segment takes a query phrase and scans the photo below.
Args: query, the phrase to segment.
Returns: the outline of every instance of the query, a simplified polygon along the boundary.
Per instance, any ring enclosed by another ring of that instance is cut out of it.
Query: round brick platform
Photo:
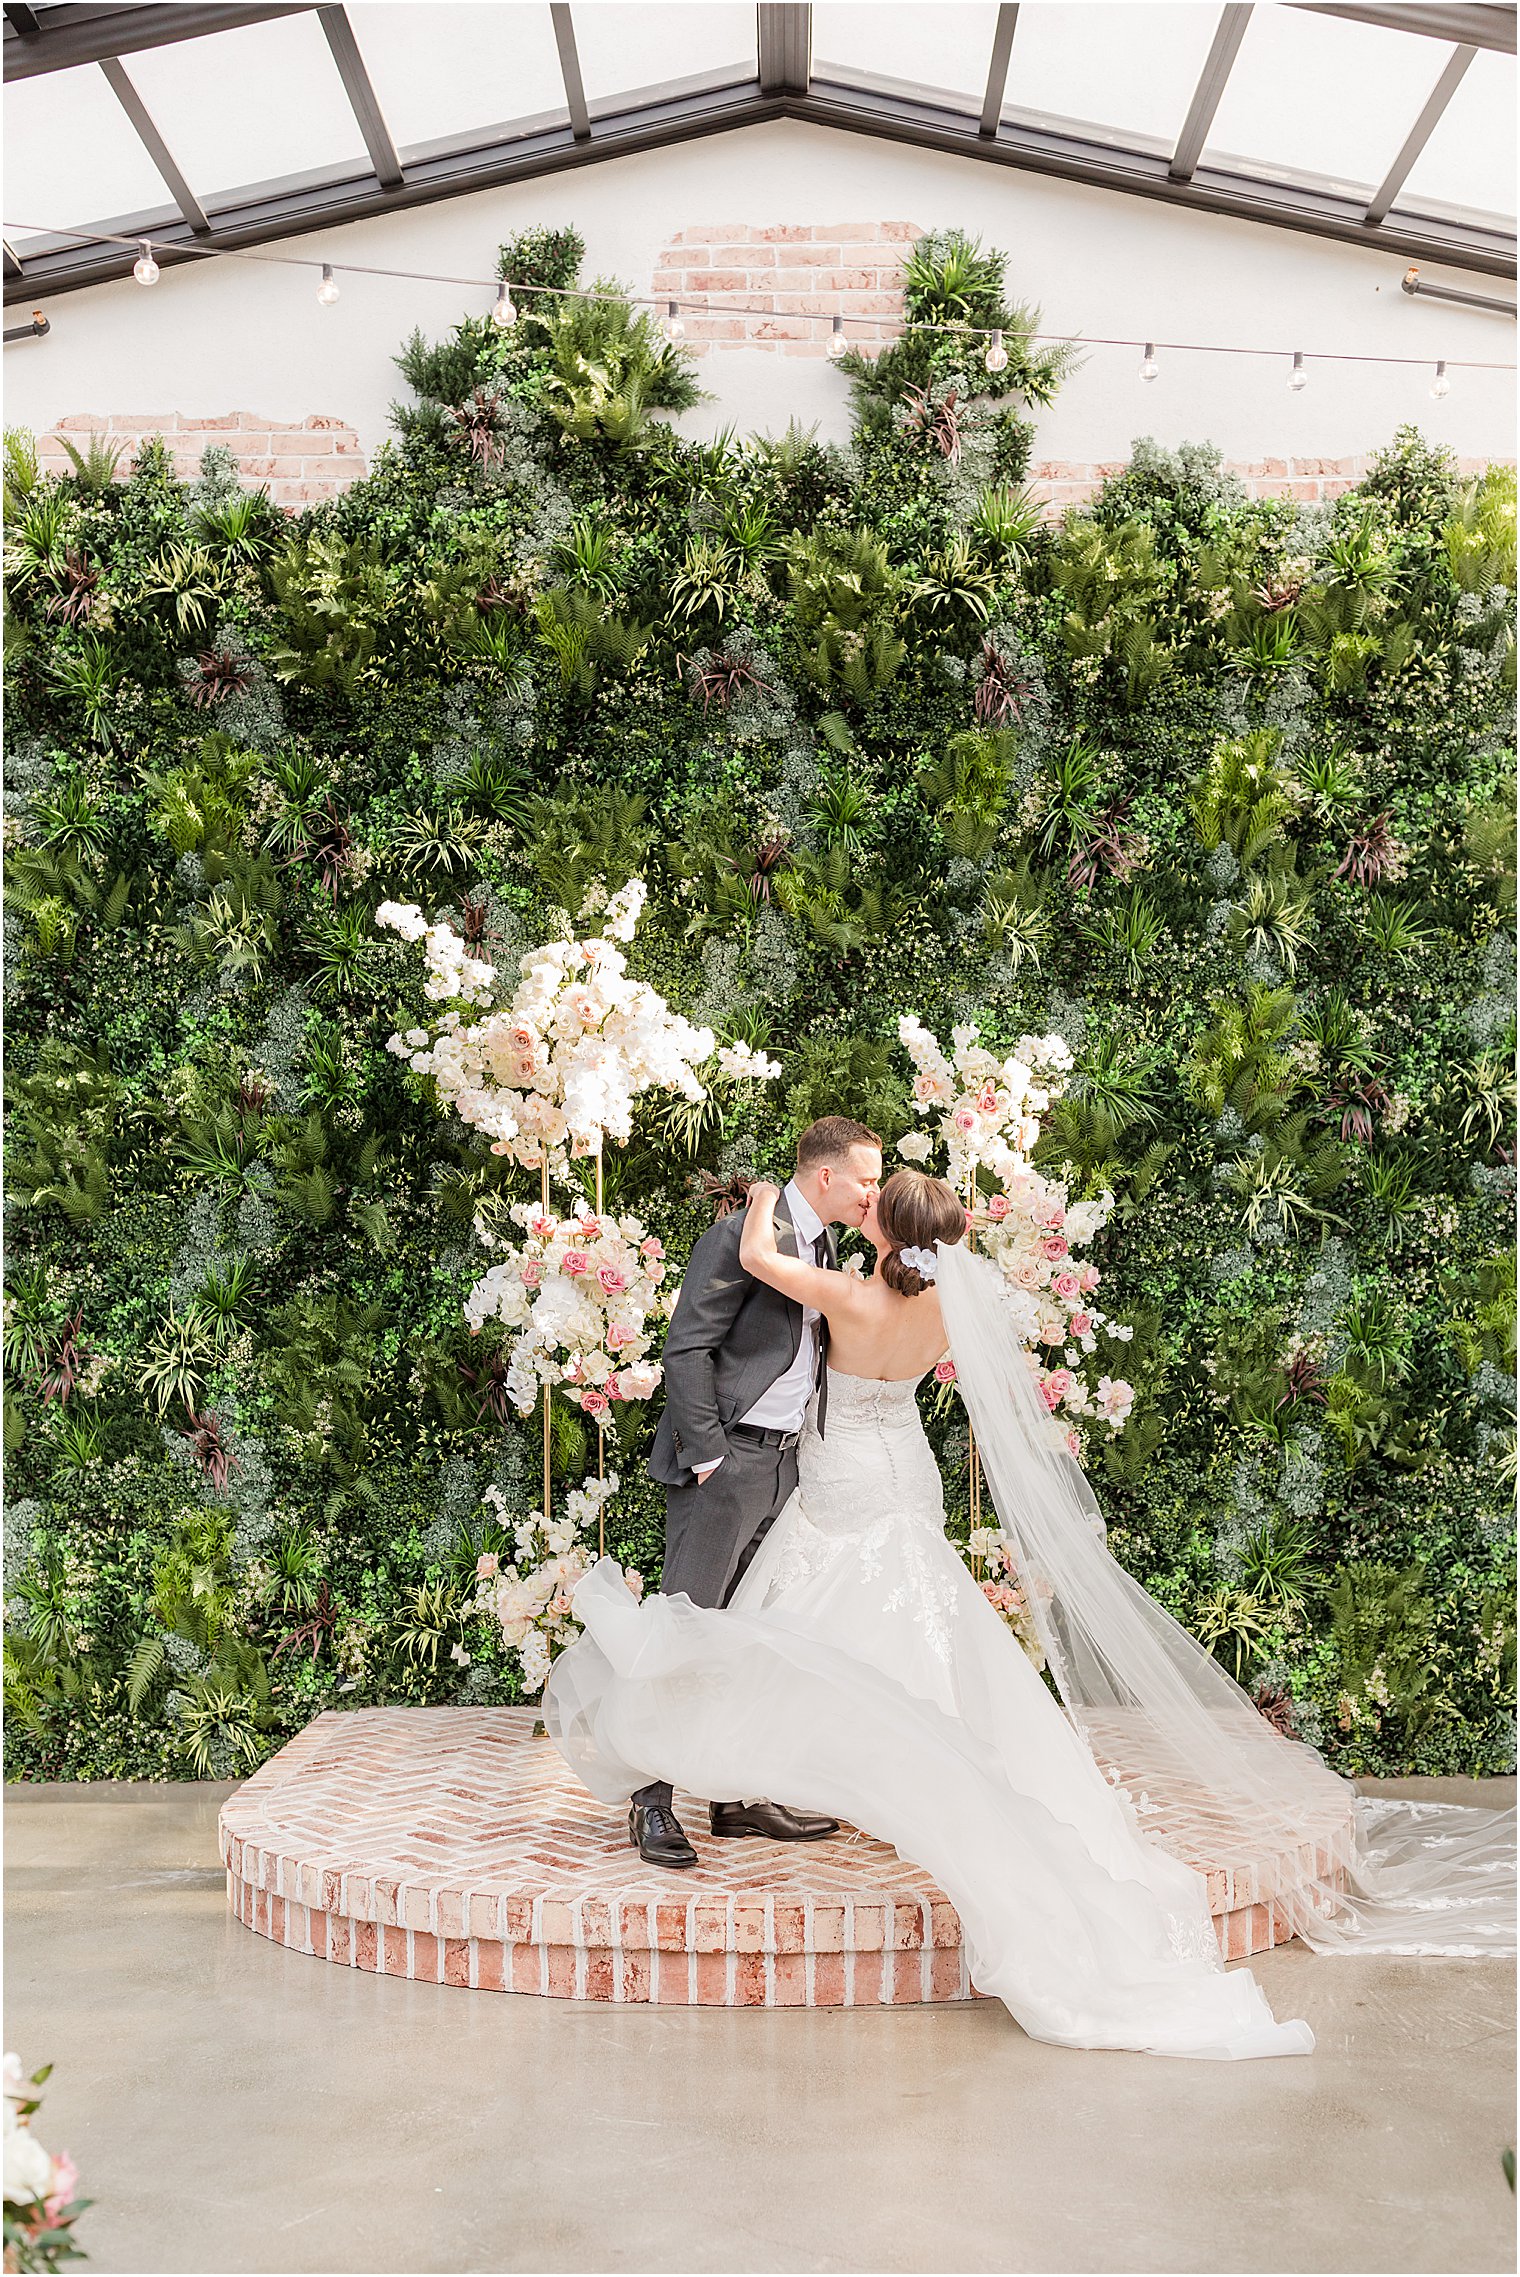
[[[712,1840],[703,1804],[677,1794],[677,1807],[702,1859],[681,1875],[644,1866],[627,1842],[624,1814],[585,1793],[548,1740],[534,1737],[533,1709],[383,1708],[322,1714],[248,1780],[221,1810],[220,1843],[232,1911],[250,1928],[303,1953],[381,1973],[473,1988],[617,2002],[776,2006],[895,2005],[972,1999],[957,1914],[927,1874],[872,1837],[846,1829],[834,1840],[797,1846]],[[1276,1861],[1209,1858],[1207,1820],[1181,1796],[1166,1813],[1166,1844],[1205,1870],[1222,1950],[1231,1961],[1268,1948],[1288,1931],[1273,1901]]]

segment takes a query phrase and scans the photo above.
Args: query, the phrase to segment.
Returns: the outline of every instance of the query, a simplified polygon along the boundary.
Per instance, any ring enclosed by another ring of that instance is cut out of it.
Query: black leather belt
[[[728,1425],[728,1436],[744,1438],[750,1442],[786,1450],[796,1445],[800,1439],[801,1430],[784,1431],[768,1427],[761,1427],[740,1423]]]

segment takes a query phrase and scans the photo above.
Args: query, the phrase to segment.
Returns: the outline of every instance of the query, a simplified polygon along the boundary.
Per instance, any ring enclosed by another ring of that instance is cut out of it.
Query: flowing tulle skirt
[[[656,1777],[709,1797],[770,1795],[795,1807],[825,1811],[882,1839],[932,1874],[959,1912],[971,1975],[979,1990],[998,1996],[1030,2036],[1064,2046],[1222,2059],[1311,2053],[1314,2035],[1303,2020],[1276,2021],[1251,1971],[1223,1969],[1202,1876],[1144,1836],[944,1537],[937,1546],[956,1569],[960,1685],[984,1690],[972,1722],[850,1647],[847,1594],[840,1642],[791,1624],[778,1610],[745,1609],[765,1594],[781,1542],[737,1603],[721,1612],[657,1594],[635,1602],[614,1560],[602,1559],[576,1588],[574,1608],[585,1632],[555,1663],[543,1709],[550,1735],[589,1790],[614,1805]]]

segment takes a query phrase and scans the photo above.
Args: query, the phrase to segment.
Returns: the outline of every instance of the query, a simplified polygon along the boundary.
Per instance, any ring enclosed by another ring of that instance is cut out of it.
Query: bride
[[[806,1425],[796,1487],[725,1609],[699,1608],[684,1596],[633,1599],[614,1560],[602,1559],[577,1587],[573,1608],[586,1633],[555,1662],[543,1708],[549,1732],[590,1791],[615,1802],[655,1775],[702,1794],[780,1794],[869,1830],[932,1873],[957,1910],[975,1985],[1000,1997],[1029,2036],[1063,2045],[1225,2059],[1311,2053],[1315,2038],[1304,2020],[1277,2021],[1251,1972],[1223,1969],[1203,1875],[1162,1845],[1168,1797],[1205,1809],[1211,1858],[1280,1856],[1278,1887],[1262,1893],[1317,1950],[1486,1952],[1513,1949],[1513,1813],[1363,1801],[1311,1750],[1274,1732],[1223,1670],[1112,1560],[1091,1490],[1042,1403],[1008,1314],[1001,1274],[964,1247],[968,1213],[943,1181],[905,1169],[886,1181],[863,1222],[878,1263],[868,1279],[815,1268],[777,1250],[774,1186],[752,1186],[739,1256],[748,1272],[829,1318],[828,1435]],[[940,1471],[917,1416],[916,1389],[949,1346],[1000,1523],[1062,1699],[1059,1704],[946,1535]]]

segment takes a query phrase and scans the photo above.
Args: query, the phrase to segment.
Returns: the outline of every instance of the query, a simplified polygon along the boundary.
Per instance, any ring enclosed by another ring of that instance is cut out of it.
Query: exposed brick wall
[[[1319,456],[1267,457],[1251,461],[1222,461],[1225,470],[1236,475],[1252,498],[1285,497],[1308,502],[1332,499],[1354,488],[1371,463],[1369,455],[1335,458]],[[1124,471],[1126,460],[1084,463],[1057,460],[1041,460],[1031,464],[1028,487],[1045,500],[1053,517],[1068,506],[1087,502],[1107,478]],[[1458,458],[1457,465],[1463,475],[1481,474],[1492,461],[1481,458]]]
[[[919,225],[901,220],[822,225],[717,223],[678,230],[657,258],[650,289],[655,296],[697,296],[712,303],[712,314],[682,309],[687,341],[699,357],[715,346],[759,348],[797,356],[825,357],[830,328],[816,319],[840,314],[850,341],[868,349],[893,333],[903,311],[899,277],[906,248],[925,232]]]
[[[82,449],[81,438],[93,433],[127,444],[122,466],[146,437],[161,434],[170,446],[176,473],[184,479],[197,475],[201,456],[208,443],[223,444],[233,451],[246,482],[266,485],[274,502],[292,511],[333,496],[367,472],[356,429],[337,416],[318,413],[288,422],[251,412],[235,411],[216,415],[165,413],[69,414],[38,440],[39,461],[46,471],[65,471],[70,463],[55,437],[65,433]]]

